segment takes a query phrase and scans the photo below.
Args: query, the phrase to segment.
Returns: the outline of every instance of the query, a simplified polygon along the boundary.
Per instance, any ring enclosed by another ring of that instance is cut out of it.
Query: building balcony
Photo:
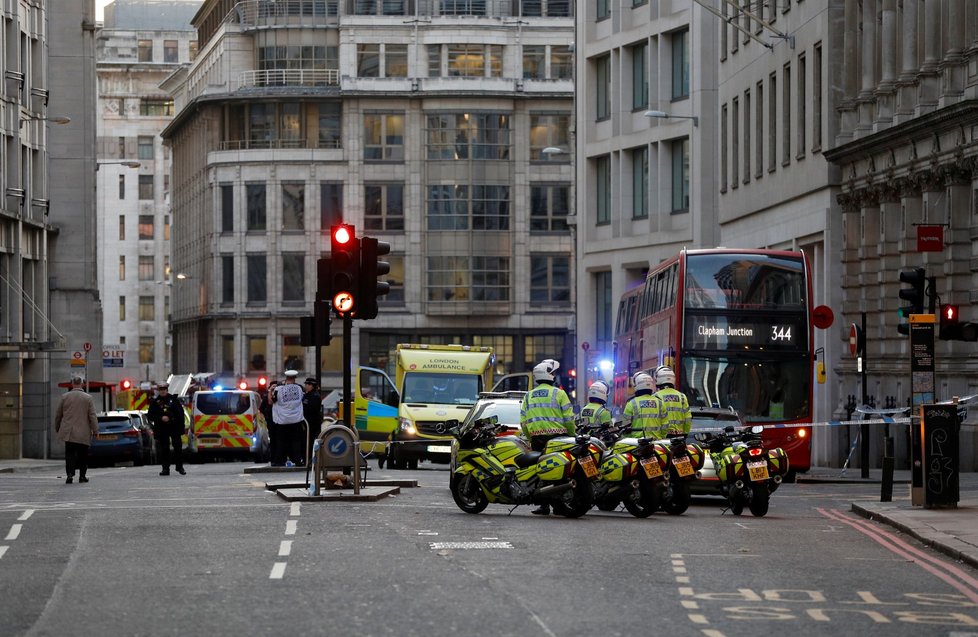
[[[295,26],[305,28],[313,28],[337,24],[340,0],[246,0],[237,3],[228,17],[229,21],[240,24],[246,30],[269,27]]]
[[[335,69],[265,69],[244,71],[239,74],[235,90],[246,89],[266,89],[304,87],[339,87],[339,71]]]
[[[454,18],[477,17],[502,18],[520,17],[527,18],[570,18],[574,16],[574,3],[570,0],[245,0],[237,3],[228,17],[228,22],[240,24],[244,30],[272,27],[287,27],[310,28],[338,25],[341,12],[345,16],[388,16],[395,17]]]

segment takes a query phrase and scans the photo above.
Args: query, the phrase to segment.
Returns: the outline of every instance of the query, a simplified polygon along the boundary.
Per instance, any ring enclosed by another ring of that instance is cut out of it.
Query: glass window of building
[[[564,343],[564,336],[561,334],[545,334],[541,335],[535,335],[527,337],[524,344],[524,358],[523,369],[529,370],[543,359],[550,358],[558,360],[563,359]],[[559,372],[564,373],[568,371],[562,368]]]
[[[556,156],[547,156],[542,153],[543,148],[554,147],[565,150],[569,150],[569,132],[570,114],[538,114],[530,113],[530,160],[562,161],[569,162],[571,157],[570,151]]]
[[[306,370],[304,358],[305,348],[300,344],[300,335],[283,335],[282,340],[283,366],[283,370]]]
[[[305,302],[305,255],[302,253],[284,253],[282,256],[282,300],[284,303],[295,302]]]
[[[672,50],[672,99],[679,99],[689,97],[689,29],[684,29],[673,33],[671,40]]]
[[[120,174],[118,181],[118,200],[125,200],[126,190],[126,180],[124,174]]]
[[[427,300],[434,302],[453,302],[468,301],[469,297],[471,276],[469,258],[465,256],[438,256],[434,257],[427,257]]]
[[[649,149],[647,145],[631,151],[632,187],[632,219],[638,219],[647,218],[649,214]]]
[[[141,240],[152,240],[154,237],[154,215],[138,215],[138,238]]]
[[[235,362],[235,339],[233,335],[221,335],[221,372],[232,372],[236,369]]]
[[[469,113],[450,113],[428,114],[427,119],[427,135],[426,154],[428,159],[453,159],[504,160],[509,158],[510,133],[508,113]]]
[[[478,230],[508,230],[510,226],[509,197],[510,190],[509,186],[497,185],[473,185],[471,189],[472,193],[471,210],[472,217],[471,228]]]
[[[596,0],[596,12],[595,16],[598,21],[610,18],[611,12],[611,4],[610,0]]]
[[[438,0],[439,12],[440,15],[486,15],[487,4],[486,0]]]
[[[600,121],[610,118],[611,98],[611,60],[610,55],[605,55],[595,59],[595,96],[596,120]]]
[[[648,64],[648,43],[643,41],[642,43],[630,47],[632,67],[632,110],[645,109],[648,105],[649,88],[647,68]]]
[[[522,77],[525,79],[546,79],[546,45],[522,45],[522,51],[523,55],[522,60]]]
[[[189,41],[189,60],[193,62],[196,58],[199,50],[199,46],[197,41],[193,39]]]
[[[342,104],[339,102],[323,102],[319,104],[318,121],[318,148],[342,148]]]
[[[369,113],[364,115],[364,160],[404,161],[404,114]]]
[[[611,213],[611,158],[609,154],[595,158],[596,188],[596,221],[598,225],[610,223]]]
[[[265,335],[257,336],[250,336],[246,336],[247,352],[246,352],[248,368],[249,371],[264,371],[267,367],[267,339]]]
[[[574,60],[572,48],[567,45],[550,45],[550,79],[573,79],[573,64]]]
[[[121,323],[126,320],[126,295],[120,295],[118,301],[118,319]]]
[[[138,142],[137,155],[139,160],[154,160],[154,138],[151,136],[138,136]]]
[[[343,186],[342,182],[320,182],[320,188],[321,194],[320,201],[321,205],[320,218],[320,228],[324,231],[328,231],[333,225],[337,225],[343,222]]]
[[[613,313],[612,290],[612,272],[594,272],[595,294],[595,314],[596,336],[600,343],[610,345],[612,338],[612,321]]]
[[[672,212],[689,211],[690,186],[689,171],[689,138],[684,138],[671,143],[672,161]]]
[[[221,254],[221,278],[222,282],[221,289],[221,303],[225,305],[229,305],[233,304],[235,296],[235,287],[234,254]]]
[[[508,301],[510,285],[510,261],[509,257],[491,256],[472,256],[472,300],[477,301]]]
[[[297,148],[302,146],[303,138],[301,127],[301,116],[300,118],[301,107],[299,103],[291,102],[279,104],[279,117],[280,121],[278,138],[281,139],[282,147],[291,148]]]
[[[403,183],[366,183],[364,187],[365,194],[364,217],[364,229],[374,231],[404,231]]]
[[[282,223],[283,230],[290,231],[300,231],[304,229],[305,187],[304,182],[282,182]]]
[[[125,215],[119,215],[118,233],[118,237],[119,241],[124,241],[126,237],[126,230]]]
[[[151,336],[139,336],[139,360],[140,364],[150,364],[155,363],[155,337]]]
[[[234,229],[234,188],[233,184],[221,184],[220,188],[221,198],[221,232],[228,234],[232,233]]]
[[[267,279],[266,254],[250,254],[246,256],[247,272],[247,300],[248,304],[259,305],[264,305],[267,301]]]
[[[248,134],[249,146],[252,148],[270,148],[275,137],[275,104],[258,104],[251,104],[249,108],[249,127]]]
[[[462,185],[435,185],[426,187],[428,198],[426,207],[427,213],[427,225],[429,230],[468,230],[468,223],[469,187]]]
[[[357,77],[380,77],[381,69],[380,61],[381,49],[381,44],[357,44]]]
[[[137,41],[137,58],[138,62],[153,62],[153,40],[141,39]]]
[[[246,185],[247,213],[247,230],[250,232],[260,231],[262,232],[266,230],[266,188],[264,183],[251,183]]]
[[[139,320],[144,321],[155,321],[155,299],[151,296],[139,296]]]
[[[154,175],[141,175],[139,177],[139,200],[154,200]]]
[[[435,44],[426,46],[428,63],[428,77],[440,77],[442,74],[442,55],[443,47],[439,44]]]
[[[554,255],[530,254],[530,301],[531,305],[537,305],[550,306],[555,304],[564,305],[570,305],[570,259],[568,255]]]
[[[567,219],[569,211],[570,186],[566,184],[533,184],[530,188],[530,232],[562,232],[568,230]]]
[[[124,281],[126,278],[126,260],[125,255],[120,255],[119,260],[118,273],[118,277],[120,281]]]
[[[174,101],[172,100],[141,99],[139,105],[139,112],[140,116],[153,117],[172,117],[174,114]]]
[[[378,298],[381,303],[387,305],[403,305],[405,300],[404,286],[405,284],[404,255],[398,255],[390,254],[386,256],[386,260],[390,265],[390,272],[383,278],[390,284],[390,290],[388,294]]]
[[[384,77],[392,78],[399,77],[403,78],[408,76],[408,56],[406,44],[384,44]]]
[[[155,255],[140,255],[138,263],[138,281],[156,281],[155,268]]]
[[[447,69],[449,77],[500,77],[502,65],[502,45],[470,44],[454,43],[447,45]]]
[[[180,55],[176,40],[163,40],[163,61],[169,64],[174,64],[180,61]]]

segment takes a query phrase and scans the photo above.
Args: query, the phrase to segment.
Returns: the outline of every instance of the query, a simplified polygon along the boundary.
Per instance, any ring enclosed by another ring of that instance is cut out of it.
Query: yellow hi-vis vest
[[[570,400],[562,389],[544,384],[540,384],[530,391],[526,393],[521,404],[521,412],[520,421],[523,434],[528,438],[536,436],[575,435],[573,410]]]
[[[682,392],[670,387],[664,387],[653,395],[660,400],[661,408],[659,417],[660,427],[659,436],[663,438],[671,433],[677,434],[681,433],[688,434],[691,429],[691,415],[687,398]]]
[[[581,422],[582,426],[590,427],[597,426],[604,428],[610,427],[611,423],[611,413],[606,407],[598,403],[589,403],[583,408],[580,413]]]
[[[661,409],[661,402],[652,394],[635,396],[627,402],[623,411],[624,421],[630,424],[630,436],[643,437],[657,438],[660,425],[659,420]]]

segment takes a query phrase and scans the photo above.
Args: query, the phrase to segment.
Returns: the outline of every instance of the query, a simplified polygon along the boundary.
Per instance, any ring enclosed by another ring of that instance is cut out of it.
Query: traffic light
[[[359,251],[360,240],[356,238],[354,226],[346,224],[331,226],[331,256],[329,262],[330,294],[327,298],[331,299],[334,310],[340,317],[351,317],[356,313],[357,307],[360,256]]]
[[[951,304],[946,304],[941,306],[940,326],[939,339],[943,340],[966,341],[978,341],[978,323],[966,322],[962,323],[959,318],[959,309],[957,305]]]
[[[378,311],[378,297],[388,294],[390,290],[390,286],[388,282],[379,278],[391,272],[389,262],[379,260],[379,258],[390,253],[391,247],[389,243],[380,241],[375,238],[365,236],[360,239],[360,279],[359,294],[357,300],[357,318],[364,319],[371,319],[376,318]]]
[[[909,319],[910,314],[922,314],[924,310],[924,304],[926,280],[926,274],[924,268],[913,268],[913,269],[901,271],[899,275],[900,282],[908,284],[912,287],[904,287],[899,292],[899,299],[910,302],[908,306],[900,306],[898,313],[903,319]],[[909,336],[909,323],[900,323],[898,327],[898,333]]]
[[[259,391],[264,391],[267,387],[267,377],[263,375],[264,376],[259,376],[257,383]]]
[[[131,389],[133,385],[132,379],[123,379],[120,383],[121,390],[126,391]]]

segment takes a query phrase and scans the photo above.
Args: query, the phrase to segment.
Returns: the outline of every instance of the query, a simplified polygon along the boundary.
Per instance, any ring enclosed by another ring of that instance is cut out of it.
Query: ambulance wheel
[[[470,473],[463,476],[452,476],[450,483],[450,489],[454,500],[456,504],[462,511],[472,514],[477,514],[483,511],[489,504],[488,499],[476,479]]]

